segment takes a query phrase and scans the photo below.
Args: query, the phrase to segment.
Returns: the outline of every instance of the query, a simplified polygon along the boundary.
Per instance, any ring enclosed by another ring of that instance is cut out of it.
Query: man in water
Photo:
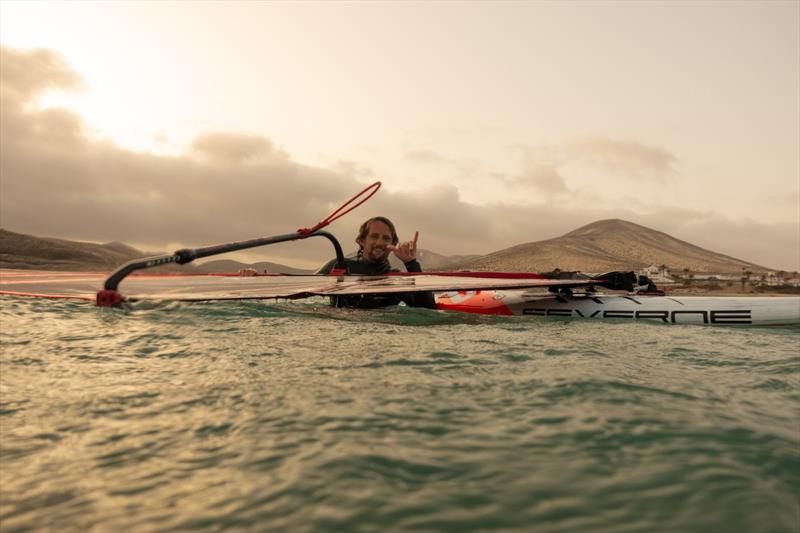
[[[390,253],[394,253],[404,264],[408,272],[422,272],[421,264],[416,260],[418,232],[415,232],[414,240],[400,243],[395,227],[389,219],[380,216],[368,219],[361,226],[355,241],[360,246],[356,259],[345,259],[345,268],[348,275],[380,275],[389,272],[398,272],[392,269],[388,261]],[[369,309],[396,305],[401,302],[414,307],[436,308],[434,296],[431,292],[397,293],[331,296],[331,304],[336,307],[351,307]],[[336,259],[330,261],[319,270],[317,274],[328,274],[335,267]]]

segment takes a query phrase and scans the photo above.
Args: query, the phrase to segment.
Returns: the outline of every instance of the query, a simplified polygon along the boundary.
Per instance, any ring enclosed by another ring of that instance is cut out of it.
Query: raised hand
[[[413,240],[400,243],[395,246],[390,245],[387,248],[393,252],[399,259],[405,263],[416,259],[417,247],[417,243],[419,232],[416,231]]]

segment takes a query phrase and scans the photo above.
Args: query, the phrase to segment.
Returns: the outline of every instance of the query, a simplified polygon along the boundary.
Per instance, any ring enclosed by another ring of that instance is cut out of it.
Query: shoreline
[[[738,296],[761,297],[796,296],[800,296],[800,289],[791,287],[783,289],[779,289],[760,291],[753,288],[737,289],[731,288],[713,289],[698,287],[664,288],[658,287],[665,291],[666,296],[674,295],[677,296]]]

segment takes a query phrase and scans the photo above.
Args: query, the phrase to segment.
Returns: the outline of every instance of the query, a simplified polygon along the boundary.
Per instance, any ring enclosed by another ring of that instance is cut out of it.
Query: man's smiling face
[[[365,261],[378,263],[387,261],[390,251],[389,247],[394,244],[391,231],[388,225],[380,221],[374,220],[369,224],[367,233],[364,239],[357,241],[362,247],[363,258]]]

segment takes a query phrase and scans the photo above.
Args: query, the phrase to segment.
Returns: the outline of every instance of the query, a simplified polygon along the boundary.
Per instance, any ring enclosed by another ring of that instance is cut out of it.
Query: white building
[[[671,278],[667,267],[664,265],[659,266],[655,265],[650,266],[636,272],[640,275],[643,275],[647,277],[657,284],[660,283],[673,283],[676,281]]]

